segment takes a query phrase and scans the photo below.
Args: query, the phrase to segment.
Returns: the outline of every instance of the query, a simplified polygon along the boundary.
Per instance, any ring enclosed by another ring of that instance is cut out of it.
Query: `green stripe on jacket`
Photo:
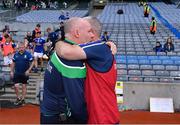
[[[86,76],[86,68],[85,66],[81,67],[69,66],[65,64],[62,62],[61,61],[58,57],[56,53],[55,51],[51,58],[51,61],[56,68],[64,77],[71,78],[85,78]]]

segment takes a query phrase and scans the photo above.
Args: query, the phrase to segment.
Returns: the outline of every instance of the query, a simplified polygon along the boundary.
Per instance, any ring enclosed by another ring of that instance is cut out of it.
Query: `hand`
[[[28,69],[25,73],[26,76],[29,76],[30,71]]]
[[[12,70],[10,73],[10,77],[13,78],[14,76],[14,72]]]
[[[112,52],[112,53],[114,56],[117,52],[117,48],[115,44],[113,42],[109,41],[105,43],[110,47],[110,48]]]

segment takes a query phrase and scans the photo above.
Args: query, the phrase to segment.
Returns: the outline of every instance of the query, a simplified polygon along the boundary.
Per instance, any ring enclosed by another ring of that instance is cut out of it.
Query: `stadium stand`
[[[158,24],[158,31],[153,37],[149,32],[149,25],[150,19],[143,18],[142,8],[140,8],[134,3],[120,4],[114,3],[116,4],[110,4],[106,6],[101,15],[98,16],[98,17],[104,25],[103,31],[107,31],[111,33],[111,39],[115,41],[118,47],[118,53],[116,57],[118,65],[118,70],[119,77],[117,78],[123,81],[132,81],[155,82],[159,82],[166,78],[169,80],[164,80],[165,83],[170,81],[177,82],[176,81],[171,74],[175,71],[179,70],[180,63],[178,59],[179,49],[179,40],[172,30],[162,22],[162,19],[159,20],[157,12],[152,10],[151,16],[155,16],[157,20]],[[174,26],[173,24],[179,23],[178,17],[180,19],[179,10],[175,8],[175,5],[167,5],[163,3],[150,3],[152,7],[157,8],[162,17],[164,17],[168,22]],[[167,54],[163,52],[159,53],[152,52],[153,47],[156,41],[159,41],[164,44],[168,36],[172,36],[174,40],[175,47],[175,51]],[[116,11],[120,9],[124,10],[124,14],[120,15],[116,14]],[[176,14],[175,20],[174,18],[172,22],[172,15]],[[165,11],[165,8],[169,10],[171,11]],[[126,76],[125,80],[123,75],[127,75]],[[131,77],[137,77],[136,78]]]
[[[58,20],[59,17],[62,13],[62,11],[55,10],[40,10],[36,11],[30,11],[30,12],[23,15],[17,17],[16,20],[22,22],[34,22],[49,23],[60,22],[59,18]],[[71,18],[72,17],[83,17],[87,15],[88,11],[86,10],[70,10],[72,11],[68,11]],[[66,12],[63,11],[65,14]]]

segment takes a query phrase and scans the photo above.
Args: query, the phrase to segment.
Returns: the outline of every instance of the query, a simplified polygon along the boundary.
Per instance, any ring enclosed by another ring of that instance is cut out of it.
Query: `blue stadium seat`
[[[160,58],[157,56],[148,56],[148,59],[153,60],[158,60]]]
[[[144,60],[148,59],[148,56],[138,56],[137,58],[140,60]]]
[[[143,82],[143,78],[138,76],[130,76],[129,79],[129,81],[138,82]]]
[[[155,76],[155,71],[153,70],[142,70],[142,76]]]
[[[127,66],[129,70],[132,69],[139,69],[139,65],[135,64],[128,64],[128,66]]]
[[[128,73],[128,75],[139,76],[141,75],[141,71],[139,70],[129,70]]]
[[[131,64],[138,64],[138,60],[135,60],[131,59],[126,61],[128,62],[126,63]]]
[[[152,68],[153,70],[152,65],[140,65],[140,70],[152,70]]]
[[[174,61],[172,60],[164,60],[163,59],[162,64],[167,65],[173,65],[174,63]]]
[[[148,60],[139,60],[139,64],[149,65],[150,63],[150,61]]]
[[[151,60],[151,64],[156,65],[160,65],[161,64],[161,60]]]
[[[170,71],[170,76],[173,77],[180,77],[180,71]]]
[[[127,56],[127,60],[137,60],[137,56]]]
[[[178,60],[174,62],[175,65],[179,65],[180,67],[180,60]]]
[[[120,75],[127,75],[127,70],[123,69],[119,69],[118,71],[117,69],[117,74]]]
[[[175,71],[179,70],[178,66],[172,65],[174,66],[171,65],[167,65],[166,68],[167,71]]]
[[[172,59],[168,56],[159,56],[158,58],[161,60],[167,60]]]
[[[164,70],[165,69],[164,65],[153,65],[153,70]]]
[[[159,79],[154,77],[145,77],[144,80],[144,82],[159,82]]]
[[[160,82],[173,83],[174,82],[174,78],[160,78]]]
[[[116,62],[122,64],[126,64],[126,60],[121,59],[117,59]]]
[[[156,71],[156,76],[169,76],[170,75],[168,71]]]
[[[127,65],[125,64],[117,64],[117,68],[120,69],[127,69]]]

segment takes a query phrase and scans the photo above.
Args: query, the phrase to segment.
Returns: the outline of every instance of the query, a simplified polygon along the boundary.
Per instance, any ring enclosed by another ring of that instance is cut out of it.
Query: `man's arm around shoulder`
[[[87,58],[85,53],[83,49],[77,45],[71,45],[62,41],[58,41],[55,46],[55,48],[57,55],[61,57],[62,58],[69,60],[80,60],[85,59]]]

